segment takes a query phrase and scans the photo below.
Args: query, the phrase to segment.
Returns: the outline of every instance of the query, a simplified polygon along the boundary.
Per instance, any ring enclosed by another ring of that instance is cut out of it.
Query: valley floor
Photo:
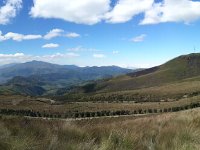
[[[53,120],[30,119],[21,117],[16,117],[0,116],[0,149],[6,150],[8,149],[23,150],[27,149],[36,150],[52,149],[67,150],[130,150],[178,150],[196,150],[200,149],[200,108],[193,109],[179,112],[169,113],[164,113],[159,115],[155,115],[139,117],[134,117],[104,118],[88,120],[71,121]]]

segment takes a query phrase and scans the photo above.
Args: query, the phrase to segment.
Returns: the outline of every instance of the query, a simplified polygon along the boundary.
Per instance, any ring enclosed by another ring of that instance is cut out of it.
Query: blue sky
[[[75,0],[57,0],[55,4],[55,0],[5,0],[0,2],[0,65],[15,62],[22,62],[34,60],[38,60],[61,64],[73,64],[81,66],[95,66],[116,65],[124,67],[149,67],[161,64],[177,56],[194,52],[194,46],[197,53],[200,48],[199,36],[200,34],[200,1],[182,0],[165,0],[161,1],[145,0],[120,0],[116,1],[106,0]]]

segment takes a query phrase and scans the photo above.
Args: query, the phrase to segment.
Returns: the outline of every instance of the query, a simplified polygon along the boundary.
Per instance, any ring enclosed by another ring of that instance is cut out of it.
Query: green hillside
[[[106,80],[100,80],[96,82],[84,85],[80,87],[76,87],[73,89],[66,91],[66,93],[56,98],[63,100],[88,101],[88,100],[97,101],[136,101],[140,102],[147,101],[162,101],[177,100],[184,97],[188,97],[200,94],[200,83],[199,85],[200,77],[200,54],[190,54],[188,55],[183,55],[169,61],[162,65],[144,70],[133,73],[128,73],[128,74],[116,77]]]
[[[126,90],[131,90],[149,87],[162,85],[166,83],[171,83],[180,81],[184,79],[195,77],[200,75],[200,54],[188,54],[190,55],[186,55],[180,56],[160,66],[148,69],[134,73],[130,73],[126,75],[113,78],[105,82],[102,82],[98,83],[94,90],[107,92],[111,91]]]

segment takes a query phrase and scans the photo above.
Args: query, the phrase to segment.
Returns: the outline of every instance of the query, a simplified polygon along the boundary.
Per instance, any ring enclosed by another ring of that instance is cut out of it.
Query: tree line
[[[176,112],[195,108],[200,107],[200,103],[190,103],[192,104],[182,106],[178,106],[169,108],[157,109],[150,109],[152,108],[146,109],[139,109],[130,111],[128,110],[121,110],[113,111],[107,110],[91,112],[82,112],[74,111],[76,112],[69,111],[64,113],[60,113],[56,112],[54,113],[45,111],[41,112],[32,110],[23,110],[5,109],[0,109],[0,114],[3,115],[9,115],[24,116],[35,117],[54,118],[87,118],[94,117],[113,116],[119,116],[143,114],[155,114],[159,113]]]

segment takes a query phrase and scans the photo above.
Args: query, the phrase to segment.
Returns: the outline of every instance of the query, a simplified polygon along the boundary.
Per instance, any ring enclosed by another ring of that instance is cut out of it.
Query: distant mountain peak
[[[31,60],[33,61],[26,62],[23,64],[52,64],[52,63],[41,61],[35,60]]]

